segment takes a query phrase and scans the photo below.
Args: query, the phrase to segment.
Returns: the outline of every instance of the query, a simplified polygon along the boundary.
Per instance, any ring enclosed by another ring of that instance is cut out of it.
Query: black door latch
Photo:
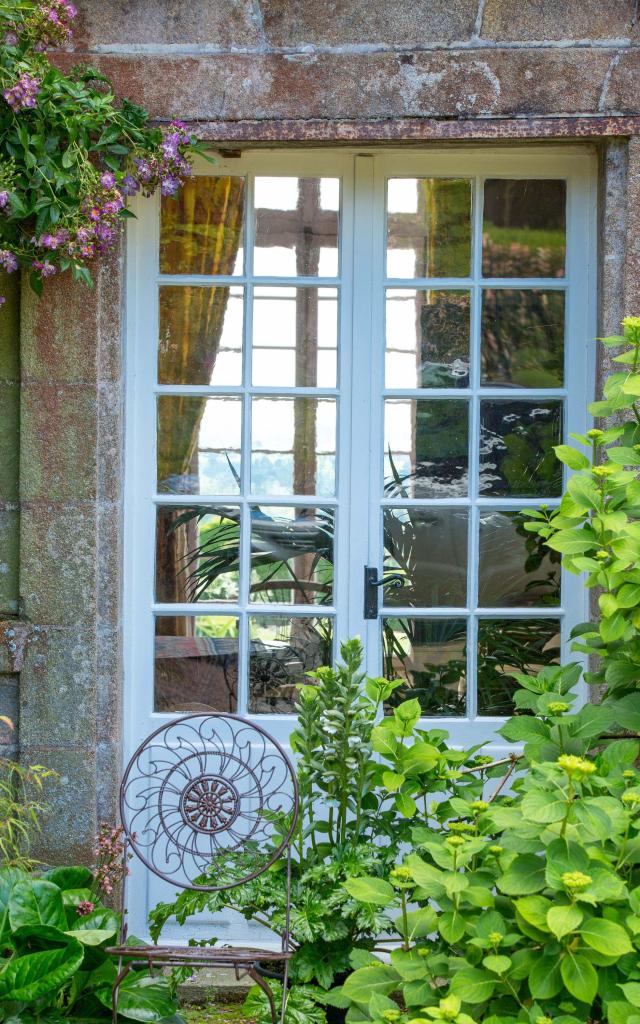
[[[364,618],[370,620],[378,618],[378,588],[385,586],[392,586],[395,588],[399,588],[403,586],[405,582],[405,577],[398,573],[391,573],[378,578],[376,567],[365,566],[364,571]]]

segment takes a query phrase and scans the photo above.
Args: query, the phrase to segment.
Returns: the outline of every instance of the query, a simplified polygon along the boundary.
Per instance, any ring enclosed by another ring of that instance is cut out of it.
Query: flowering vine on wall
[[[160,128],[150,125],[147,111],[126,99],[117,104],[109,80],[91,67],[77,66],[66,75],[51,64],[47,52],[70,42],[77,7],[69,0],[0,0],[0,267],[9,274],[26,267],[32,287],[40,295],[43,279],[70,269],[75,278],[91,285],[90,261],[115,242],[127,212],[126,198],[140,192],[149,196],[158,188],[163,195],[175,195],[183,178],[190,174],[193,155],[203,149],[182,122],[176,121]]]

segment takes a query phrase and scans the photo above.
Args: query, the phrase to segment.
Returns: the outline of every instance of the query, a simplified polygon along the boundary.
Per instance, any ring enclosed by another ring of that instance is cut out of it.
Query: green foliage
[[[326,1024],[326,1015],[319,999],[319,991],[316,986],[304,985],[294,985],[288,991],[285,1009],[284,1024]],[[242,1006],[243,1012],[256,1024],[272,1024],[271,1012],[268,999],[264,991],[257,985],[251,988]],[[273,994],[275,1004],[279,1013],[282,997],[282,984],[275,980],[268,980],[268,984]]]
[[[117,960],[105,951],[117,941],[121,925],[120,915],[99,903],[92,893],[93,874],[83,867],[54,868],[38,878],[16,867],[5,867],[0,870],[0,1020],[9,1024],[29,1024],[33,1021],[51,1024],[64,1020],[109,1020],[111,1016],[111,991],[117,972]],[[170,1019],[178,1024],[177,1005],[164,978],[150,976],[147,971],[135,971],[128,976],[121,990],[119,1012],[123,1018],[150,1022]]]
[[[293,844],[291,933],[295,954],[291,962],[291,976],[296,983],[315,982],[325,989],[348,970],[353,951],[366,952],[374,947],[384,922],[376,902],[359,901],[344,887],[348,879],[360,879],[364,885],[387,885],[382,879],[396,861],[403,843],[410,841],[412,826],[429,814],[429,798],[450,786],[478,795],[482,787],[472,772],[457,777],[457,769],[477,762],[473,755],[446,749],[444,732],[419,729],[420,706],[416,700],[405,701],[380,721],[381,708],[397,684],[381,679],[367,679],[360,670],[363,649],[357,639],[341,645],[343,664],[311,673],[311,683],[300,688],[297,728],[292,735],[292,746],[296,753],[300,794],[300,814]],[[184,892],[171,904],[160,904],[151,912],[151,934],[157,939],[166,921],[174,915],[181,925],[198,911],[218,912],[228,907],[280,934],[284,933],[286,901],[285,866],[281,860],[252,882],[220,893]],[[243,864],[235,862],[236,878]]]
[[[42,799],[45,780],[56,778],[56,773],[39,765],[23,766],[14,761],[0,758],[0,868],[13,867],[28,870],[36,863],[30,855],[30,850],[33,840],[40,830],[41,817],[47,811]]]

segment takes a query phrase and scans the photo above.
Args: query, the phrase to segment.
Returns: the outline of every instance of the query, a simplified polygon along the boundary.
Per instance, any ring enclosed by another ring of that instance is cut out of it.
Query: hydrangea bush
[[[139,192],[150,196],[157,188],[165,195],[175,195],[183,178],[191,173],[192,156],[203,149],[180,120],[159,128],[151,125],[146,110],[126,99],[117,104],[109,80],[91,67],[78,66],[65,75],[50,63],[48,52],[69,42],[77,11],[71,0],[0,0],[0,268],[9,273],[27,268],[32,286],[39,295],[44,279],[69,269],[76,279],[91,284],[90,261],[114,243],[126,215],[126,198]]]

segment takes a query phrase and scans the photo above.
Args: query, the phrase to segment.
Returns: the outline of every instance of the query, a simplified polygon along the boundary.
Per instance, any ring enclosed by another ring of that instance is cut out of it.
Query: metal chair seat
[[[131,851],[154,874],[177,888],[213,893],[239,886],[260,876],[284,854],[286,858],[286,910],[281,949],[276,950],[249,947],[213,946],[126,945],[126,885],[122,886],[122,923],[117,943],[107,951],[118,958],[118,972],[112,989],[113,1023],[117,1024],[118,991],[130,971],[137,966],[162,967],[185,965],[234,968],[237,977],[244,972],[265,992],[275,1024],[276,1008],[271,988],[256,967],[257,960],[275,961],[283,963],[282,1003],[280,1019],[283,1024],[287,995],[288,963],[294,952],[290,947],[291,842],[298,816],[298,791],[294,767],[279,743],[254,722],[235,715],[203,712],[174,719],[153,732],[133,755],[125,771],[120,790],[120,815],[125,837],[123,856],[125,868]]]

